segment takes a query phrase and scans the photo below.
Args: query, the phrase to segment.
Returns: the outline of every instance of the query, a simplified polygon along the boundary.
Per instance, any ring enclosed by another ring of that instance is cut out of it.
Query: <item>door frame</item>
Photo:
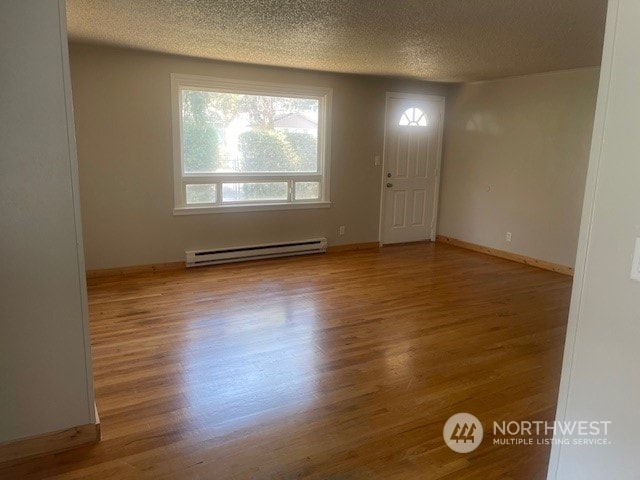
[[[430,240],[435,242],[436,238],[439,204],[439,195],[441,171],[445,111],[446,101],[446,97],[442,95],[422,94],[417,94],[398,92],[387,92],[385,104],[385,117],[383,139],[383,157],[381,177],[380,194],[380,209],[378,242],[380,246],[384,246],[383,237],[384,221],[385,213],[386,169],[388,161],[386,151],[389,104],[391,99],[412,99],[438,103],[441,105],[440,116],[440,128],[438,134],[438,147],[436,157],[436,174],[434,190],[433,212],[431,232]]]

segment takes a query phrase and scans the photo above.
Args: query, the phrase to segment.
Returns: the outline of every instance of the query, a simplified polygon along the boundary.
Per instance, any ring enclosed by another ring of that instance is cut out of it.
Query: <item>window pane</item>
[[[186,186],[186,196],[187,204],[214,203],[216,202],[216,184],[190,184]]]
[[[215,173],[318,172],[318,120],[319,100],[315,99],[182,90],[182,115],[183,167],[185,173]]]
[[[295,182],[295,200],[306,200],[317,199],[321,196],[319,195],[320,189],[320,182]]]
[[[426,115],[421,109],[417,108],[408,108],[402,115],[398,124],[401,126],[417,126],[426,127],[428,122],[426,121],[428,120]]]
[[[227,183],[223,184],[223,202],[252,201],[283,200],[287,200],[288,196],[288,182],[262,182],[260,183]]]
[[[215,172],[220,164],[219,154],[220,146],[220,128],[214,112],[211,108],[211,102],[210,95],[206,92],[183,90],[182,95],[182,140],[183,172],[189,173]]]

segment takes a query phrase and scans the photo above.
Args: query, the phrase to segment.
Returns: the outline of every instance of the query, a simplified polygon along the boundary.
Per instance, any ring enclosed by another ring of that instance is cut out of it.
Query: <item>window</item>
[[[218,211],[324,207],[329,205],[329,120],[332,89],[216,79],[212,78],[172,74],[175,196],[175,213],[206,213]]]
[[[399,122],[399,126],[417,126],[426,127],[428,123],[426,114],[422,110],[418,108],[408,108],[402,115]]]

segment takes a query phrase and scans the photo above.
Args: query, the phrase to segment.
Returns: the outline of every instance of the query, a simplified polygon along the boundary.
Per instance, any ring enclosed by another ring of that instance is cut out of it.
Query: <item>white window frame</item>
[[[173,148],[174,178],[174,215],[268,210],[323,208],[330,207],[330,135],[332,92],[331,88],[226,79],[213,77],[178,74],[172,73],[171,78]],[[182,97],[181,91],[185,89],[240,94],[280,96],[317,99],[319,103],[318,128],[318,171],[314,173],[280,172],[255,174],[245,173],[187,174],[183,173],[182,151]],[[222,202],[222,183],[265,182],[263,181],[288,182],[288,197],[286,201],[234,202]],[[216,184],[217,203],[203,204],[186,204],[186,184]],[[294,190],[295,182],[320,182],[320,198],[311,200],[294,200]]]

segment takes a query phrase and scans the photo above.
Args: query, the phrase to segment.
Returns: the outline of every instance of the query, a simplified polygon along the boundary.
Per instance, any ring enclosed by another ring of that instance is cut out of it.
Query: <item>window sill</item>
[[[245,212],[264,211],[308,209],[329,208],[332,202],[325,202],[293,203],[248,204],[228,204],[220,206],[192,207],[178,207],[173,210],[173,215],[186,215],[209,214],[224,213]]]

